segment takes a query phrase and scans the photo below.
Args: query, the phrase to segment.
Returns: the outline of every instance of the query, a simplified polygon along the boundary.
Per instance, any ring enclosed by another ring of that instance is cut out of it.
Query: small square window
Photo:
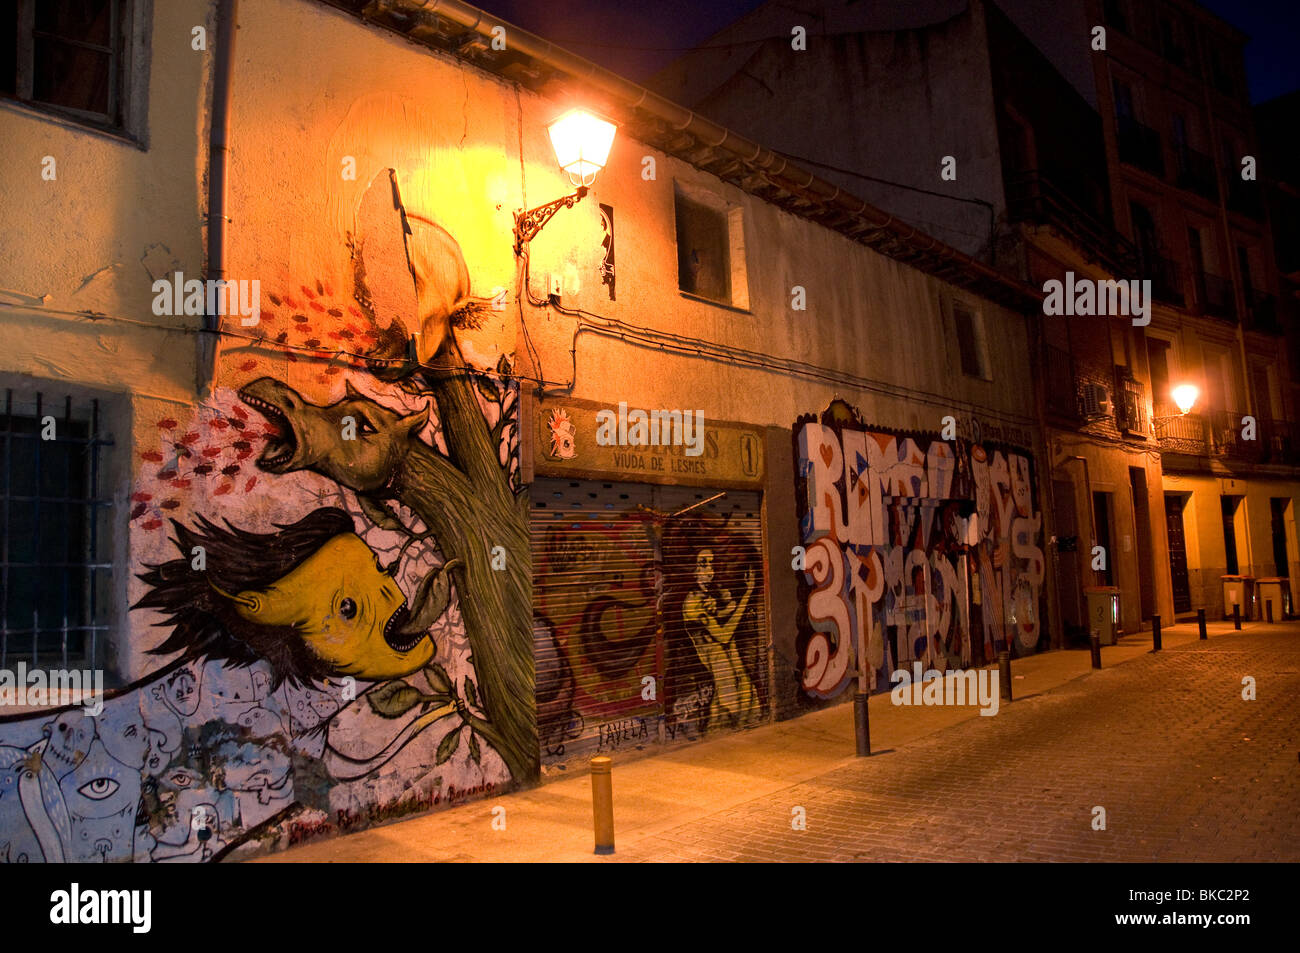
[[[719,200],[687,195],[679,184],[675,190],[675,211],[679,288],[682,292],[712,301],[744,309],[749,306],[745,263],[742,213],[740,207],[728,207]]]
[[[990,376],[983,322],[980,313],[960,303],[953,302],[953,316],[956,327],[961,367],[963,373],[968,376],[989,380]]]
[[[148,6],[141,0],[0,0],[0,94],[47,112],[106,131],[126,132],[131,114],[142,110],[131,102],[130,81],[135,72],[133,59],[138,52],[132,41],[135,8]]]

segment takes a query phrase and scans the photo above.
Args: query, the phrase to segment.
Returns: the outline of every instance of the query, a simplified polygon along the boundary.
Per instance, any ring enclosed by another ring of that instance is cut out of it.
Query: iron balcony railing
[[[1248,293],[1247,297],[1248,319],[1247,326],[1250,330],[1277,335],[1283,333],[1282,325],[1278,315],[1277,299],[1271,294],[1252,288]]]
[[[1208,272],[1194,271],[1193,280],[1198,306],[1202,314],[1233,323],[1237,321],[1232,281]]]
[[[1115,408],[1117,427],[1128,434],[1145,435],[1147,431],[1146,423],[1147,417],[1145,387],[1141,382],[1133,378],[1126,368],[1116,367]]]
[[[1163,178],[1165,170],[1161,137],[1157,131],[1133,118],[1122,116],[1118,118],[1118,134],[1119,156],[1121,161]]]
[[[1162,452],[1177,453],[1198,456],[1209,456],[1209,445],[1206,434],[1206,422],[1204,416],[1199,414],[1178,415],[1158,417],[1155,422],[1155,431]]]
[[[1141,278],[1152,280],[1152,294],[1159,301],[1181,307],[1185,307],[1186,301],[1180,266],[1175,261],[1155,254],[1144,255]]]
[[[1008,213],[1011,220],[1053,226],[1092,258],[1104,262],[1119,276],[1131,275],[1139,262],[1136,246],[1060,186],[1056,180],[1037,170],[1030,170],[1007,177],[1006,182]]]
[[[1184,146],[1178,150],[1178,170],[1177,183],[1180,188],[1193,192],[1213,202],[1218,202],[1219,195],[1214,164],[1210,157],[1191,148]]]

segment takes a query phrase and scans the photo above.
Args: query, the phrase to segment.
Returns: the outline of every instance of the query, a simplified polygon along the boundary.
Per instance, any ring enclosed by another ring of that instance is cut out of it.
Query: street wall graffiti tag
[[[917,660],[938,671],[990,661],[1001,646],[1020,655],[1038,650],[1042,636],[1042,585],[1045,571],[1041,513],[1036,506],[1031,457],[1013,448],[870,429],[843,401],[835,401],[822,415],[803,418],[794,427],[796,496],[803,554],[794,558],[800,577],[800,620],[796,645],[803,691],[812,698],[831,698],[844,690],[864,663],[871,690],[888,690],[890,672]]]

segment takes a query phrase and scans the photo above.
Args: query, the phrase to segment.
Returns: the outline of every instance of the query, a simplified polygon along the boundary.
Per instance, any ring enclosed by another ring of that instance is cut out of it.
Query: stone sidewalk
[[[843,705],[790,721],[614,764],[616,855],[593,856],[589,777],[564,777],[538,787],[259,858],[265,862],[386,861],[975,860],[1300,860],[1300,771],[1300,624],[1210,624],[1210,641],[1198,642],[1195,625],[1166,628],[1161,653],[1152,655],[1149,631],[1103,649],[1103,670],[1093,673],[1087,651],[1054,651],[1013,663],[1015,700],[993,717],[978,717],[976,707],[894,707],[886,694],[870,703],[873,758],[855,758],[851,706]],[[1257,701],[1240,697],[1245,674],[1257,679]],[[491,810],[506,807],[507,830],[493,831]],[[1106,830],[1092,829],[1096,807],[1106,809]],[[791,829],[797,808],[806,819],[806,830]]]

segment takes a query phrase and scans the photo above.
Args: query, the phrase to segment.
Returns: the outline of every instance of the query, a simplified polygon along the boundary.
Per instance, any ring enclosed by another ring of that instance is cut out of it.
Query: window
[[[956,329],[962,372],[968,376],[984,379],[991,379],[988,367],[987,351],[982,316],[962,303],[953,302],[953,316]]]
[[[103,448],[111,445],[102,432],[101,401],[6,388],[0,406],[0,668],[11,667],[18,661],[38,667],[103,667],[105,642],[109,626],[111,553],[110,500],[99,495],[103,478]]]
[[[110,131],[127,131],[128,120],[143,109],[130,101],[130,79],[134,72],[133,7],[145,0],[0,0],[0,94],[86,125]]]
[[[745,261],[742,212],[739,207],[727,205],[717,198],[678,183],[675,188],[675,211],[679,288],[682,292],[712,301],[744,309],[749,307]]]

